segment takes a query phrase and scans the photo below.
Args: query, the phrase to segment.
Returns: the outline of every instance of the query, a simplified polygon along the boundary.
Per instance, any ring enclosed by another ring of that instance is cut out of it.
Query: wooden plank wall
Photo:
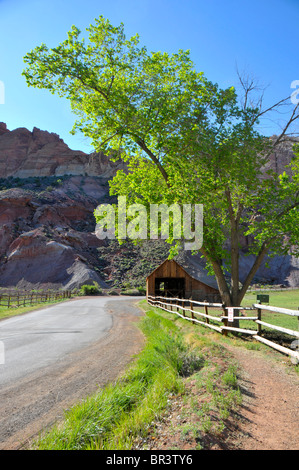
[[[185,294],[188,298],[192,295],[194,299],[201,297],[203,292],[210,294],[218,294],[218,290],[203,283],[191,277],[181,266],[174,262],[167,260],[158,267],[147,279],[147,295],[155,296],[155,278],[185,278]]]

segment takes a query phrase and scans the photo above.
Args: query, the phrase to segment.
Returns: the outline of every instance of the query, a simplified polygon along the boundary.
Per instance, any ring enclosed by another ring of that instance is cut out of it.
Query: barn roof
[[[206,269],[206,264],[200,255],[192,255],[185,251],[180,253],[177,257],[175,257],[176,262],[181,265],[190,276],[199,281],[205,284],[218,290],[218,285],[215,276],[208,274],[207,267]]]
[[[197,257],[196,255],[190,255],[185,252],[176,256],[173,260],[190,276],[206,285],[218,290],[217,282],[214,276],[208,274],[202,259]],[[155,271],[159,269],[161,265],[170,260],[167,259],[162,263],[151,273],[147,277],[151,276]]]

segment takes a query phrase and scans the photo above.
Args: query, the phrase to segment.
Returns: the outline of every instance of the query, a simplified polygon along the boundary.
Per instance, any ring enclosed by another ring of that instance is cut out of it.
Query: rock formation
[[[11,176],[20,178],[71,175],[99,176],[109,178],[114,176],[116,168],[125,167],[122,161],[114,162],[101,152],[88,155],[81,151],[77,151],[71,150],[57,134],[45,131],[35,128],[31,132],[25,128],[20,128],[10,131],[7,128],[6,124],[0,122],[0,177],[5,178]]]
[[[268,170],[271,170],[281,175],[284,171],[288,174],[291,175],[291,170],[289,166],[293,159],[294,158],[293,147],[295,143],[299,143],[299,138],[294,138],[290,141],[286,140],[279,143],[269,157],[266,165],[262,169],[265,178]],[[276,139],[274,138],[278,136],[273,136],[272,139]]]
[[[0,194],[0,287],[5,288],[17,287],[21,289],[44,288],[56,288],[71,289],[96,282],[103,287],[108,287],[97,271],[98,258],[97,248],[104,244],[94,235],[95,223],[93,211],[102,202],[107,201],[108,193],[108,180],[114,176],[117,170],[126,168],[121,160],[115,162],[101,152],[90,155],[72,150],[55,134],[34,128],[32,132],[24,128],[9,131],[4,123],[0,123],[0,176],[2,184]]]
[[[14,188],[0,192],[0,287],[11,287],[16,286],[21,289],[44,288],[59,288],[70,289],[79,287],[83,284],[98,282],[102,287],[106,286],[101,277],[96,271],[96,266],[98,261],[97,248],[103,244],[94,234],[95,223],[93,215],[94,209],[101,200],[89,196],[85,193],[81,194],[78,198],[71,193],[67,195],[69,186],[76,187],[79,194],[81,184],[77,177],[71,177],[57,190],[53,189],[39,193],[33,190]],[[95,180],[100,194],[100,187],[105,198],[108,190],[105,184]]]
[[[55,289],[71,289],[96,282],[103,287],[108,287],[107,280],[121,284],[127,280],[131,282],[141,280],[166,257],[164,246],[149,241],[141,248],[126,245],[122,249],[116,242],[109,245],[95,236],[95,228],[94,209],[101,203],[111,201],[108,189],[108,182],[116,173],[117,169],[126,169],[121,159],[115,162],[102,153],[86,154],[84,152],[71,150],[58,135],[34,128],[32,132],[24,128],[9,131],[4,123],[0,123],[0,288],[9,288],[16,287],[20,289],[46,288]],[[256,282],[280,284],[299,286],[299,260],[288,256],[275,258],[270,260],[270,269],[263,264],[256,276]],[[272,156],[268,167],[280,171],[291,161],[293,155],[290,147],[283,143],[279,152]],[[252,261],[249,257],[241,257],[241,273]],[[203,263],[199,257],[194,257],[193,262]]]

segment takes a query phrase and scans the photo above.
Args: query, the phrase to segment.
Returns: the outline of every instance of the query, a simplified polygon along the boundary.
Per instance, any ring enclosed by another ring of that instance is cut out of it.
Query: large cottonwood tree
[[[88,39],[82,38],[80,29],[73,27],[64,42],[51,49],[43,43],[24,57],[27,66],[23,73],[29,86],[46,89],[70,100],[72,109],[78,117],[72,132],[80,131],[91,139],[96,150],[121,152],[128,165],[129,173],[119,172],[111,183],[111,193],[126,196],[129,203],[137,202],[147,205],[154,203],[204,204],[204,231],[201,252],[216,277],[223,302],[227,305],[239,306],[257,270],[267,254],[286,253],[291,249],[298,255],[297,243],[299,232],[299,178],[298,159],[294,158],[288,173],[279,175],[273,171],[262,172],[273,149],[284,139],[290,126],[298,117],[298,105],[293,107],[279,136],[273,139],[266,138],[258,132],[259,119],[271,111],[286,104],[286,98],[263,110],[260,102],[254,105],[250,100],[250,94],[253,89],[252,83],[243,80],[243,102],[233,86],[223,90],[206,78],[202,72],[197,72],[188,52],[181,50],[174,54],[163,52],[150,52],[144,47],[139,46],[139,37],[126,38],[123,25],[115,27],[102,17],[87,29]],[[239,271],[240,241],[245,235],[250,241],[247,251],[255,254],[255,260],[241,286]],[[230,279],[225,275],[230,271]]]

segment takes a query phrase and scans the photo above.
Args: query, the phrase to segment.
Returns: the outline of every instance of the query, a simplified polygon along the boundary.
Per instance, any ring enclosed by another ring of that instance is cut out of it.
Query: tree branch
[[[158,159],[151,151],[146,145],[144,141],[143,140],[139,140],[136,142],[144,152],[148,155],[158,168],[162,175],[168,187],[169,187],[168,178],[168,176],[164,168]]]

